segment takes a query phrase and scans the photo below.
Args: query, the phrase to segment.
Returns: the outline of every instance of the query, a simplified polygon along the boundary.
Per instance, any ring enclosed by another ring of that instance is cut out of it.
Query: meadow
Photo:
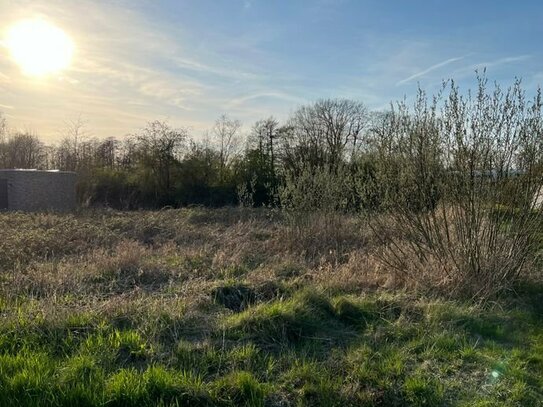
[[[424,288],[413,281],[402,280],[380,261],[382,243],[357,216],[335,216],[333,225],[325,225],[326,219],[314,219],[303,228],[295,227],[280,210],[228,208],[218,209],[187,208],[151,211],[82,210],[76,214],[0,213],[0,406],[481,406],[541,406],[543,402],[543,286],[537,278],[524,277],[497,296],[475,301]]]

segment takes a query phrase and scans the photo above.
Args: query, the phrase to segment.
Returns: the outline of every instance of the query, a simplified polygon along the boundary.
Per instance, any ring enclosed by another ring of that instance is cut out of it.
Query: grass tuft
[[[212,392],[220,405],[234,406],[260,407],[264,406],[265,400],[269,390],[267,385],[258,381],[251,373],[244,371],[235,371],[214,382]]]
[[[329,335],[336,336],[337,329],[341,329],[342,325],[336,316],[334,308],[328,299],[322,295],[312,291],[303,291],[296,294],[291,298],[286,300],[279,300],[262,304],[231,317],[226,322],[228,331],[235,337],[247,337],[254,340],[263,345],[273,346],[280,345],[284,346],[301,342],[305,340],[314,339],[319,335]]]

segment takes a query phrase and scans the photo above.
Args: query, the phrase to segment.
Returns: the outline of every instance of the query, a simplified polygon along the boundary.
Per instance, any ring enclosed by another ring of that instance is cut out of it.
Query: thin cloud
[[[479,63],[471,64],[456,70],[451,74],[456,80],[468,77],[473,76],[475,71],[483,69],[488,69],[497,68],[508,64],[512,64],[524,61],[533,57],[530,55],[526,54],[524,55],[512,56],[499,58],[495,60],[484,61]]]
[[[266,98],[271,98],[290,102],[299,103],[303,103],[304,100],[295,96],[281,92],[270,91],[272,92],[262,92],[248,95],[237,98],[230,101],[229,106],[232,107],[239,107],[252,100]]]
[[[6,75],[1,72],[0,73],[0,81],[5,82],[6,82],[10,81],[10,77]]]
[[[514,56],[501,58],[493,61],[483,62],[472,65],[471,69],[475,69],[484,67],[489,68],[522,61],[531,58],[531,55],[520,55],[518,56]]]
[[[172,59],[176,64],[180,68],[196,72],[201,74],[203,72],[220,77],[239,80],[244,79],[244,80],[251,79],[263,79],[263,76],[252,72],[247,72],[227,69],[223,67],[206,64],[184,57],[177,57]]]
[[[398,86],[409,82],[417,78],[424,76],[433,71],[450,64],[461,60],[465,58],[464,56],[460,57],[457,57],[448,59],[437,64],[433,65],[426,69],[410,76],[409,77],[399,81],[395,84]]]
[[[92,119],[89,124],[95,134],[127,133],[139,126],[141,122],[152,118],[168,116],[201,129],[220,106],[226,106],[232,99],[228,89],[242,82],[257,86],[267,79],[252,61],[240,64],[227,58],[215,49],[207,48],[203,50],[182,41],[176,28],[161,25],[141,13],[138,8],[122,7],[113,4],[84,1],[67,5],[59,0],[43,0],[34,2],[32,13],[46,16],[67,31],[77,44],[77,57],[62,77],[48,80],[47,84],[40,87],[19,75],[17,67],[7,59],[0,58],[0,84],[4,97],[3,104],[17,107],[16,125],[28,123],[37,126],[50,137],[54,136],[63,119],[78,110]],[[15,21],[30,12],[13,2],[6,18],[10,21]],[[45,119],[36,113],[38,106],[43,109],[45,105],[50,113]],[[77,16],[84,14],[89,17],[80,24],[73,24]],[[49,93],[56,94],[54,107],[50,105]],[[246,104],[239,109],[250,110]]]

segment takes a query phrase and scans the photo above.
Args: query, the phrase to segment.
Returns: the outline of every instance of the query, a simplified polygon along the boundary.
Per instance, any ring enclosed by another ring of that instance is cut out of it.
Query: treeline
[[[497,86],[489,91],[484,77],[479,79],[478,97],[463,98],[452,82],[447,96],[444,88],[437,98],[428,98],[421,90],[412,108],[401,102],[392,106],[389,112],[370,112],[361,102],[344,99],[326,99],[300,107],[282,124],[271,116],[253,124],[248,134],[242,134],[242,123],[223,114],[202,140],[192,139],[187,129],[170,127],[166,122],[154,121],[137,133],[120,138],[95,139],[87,137],[81,120],[70,123],[63,138],[57,145],[46,145],[37,136],[26,133],[9,134],[5,121],[0,121],[0,168],[58,169],[78,172],[78,198],[83,205],[104,206],[120,209],[175,207],[191,205],[220,206],[241,204],[245,206],[278,206],[303,212],[365,212],[399,207],[413,211],[423,211],[435,208],[439,200],[460,189],[449,184],[461,180],[471,187],[488,188],[488,193],[505,190],[498,196],[501,204],[530,203],[541,180],[542,134],[539,129],[541,112],[539,94],[534,101],[527,101],[518,81],[505,93]],[[512,174],[520,174],[528,187],[517,194],[510,180]],[[478,112],[475,107],[484,102],[490,105]]]
[[[294,177],[301,179],[325,170],[335,174],[348,169],[350,180],[364,165],[370,123],[379,116],[370,113],[362,103],[343,99],[321,101],[299,108],[284,124],[271,117],[256,121],[247,135],[242,134],[241,123],[224,115],[219,118],[203,140],[194,140],[187,129],[170,127],[167,123],[158,121],[150,122],[139,133],[119,138],[98,139],[86,137],[84,125],[81,120],[71,123],[66,130],[64,138],[56,145],[47,145],[36,135],[22,132],[11,134],[4,129],[0,143],[0,168],[30,168],[74,171],[78,173],[78,196],[82,204],[106,206],[120,209],[151,208],[192,205],[216,206],[241,204],[250,206],[277,205],[281,200],[281,194],[294,192],[285,190],[286,182]],[[354,184],[349,186],[349,206],[359,206],[364,200],[357,197]]]
[[[64,140],[55,146],[46,146],[37,137],[27,134],[4,135],[0,143],[0,166],[10,168],[53,168],[75,171],[79,174],[78,194],[83,204],[126,209],[194,205],[216,206],[241,204],[245,206],[280,206],[295,242],[311,241],[306,250],[328,239],[334,239],[333,249],[339,251],[343,243],[337,234],[343,227],[343,213],[367,214],[365,227],[372,229],[385,248],[376,255],[402,279],[416,281],[416,285],[482,298],[506,289],[521,275],[542,274],[537,261],[541,245],[543,185],[543,97],[540,90],[529,100],[518,81],[504,91],[497,84],[490,89],[484,76],[478,78],[478,89],[462,94],[453,81],[447,82],[437,96],[429,97],[421,90],[412,107],[401,101],[383,113],[370,112],[361,102],[341,99],[323,100],[298,108],[284,124],[271,117],[254,123],[246,140],[242,140],[241,123],[226,116],[220,117],[203,142],[193,140],[186,129],[176,129],[163,122],[151,122],[139,133],[120,139],[86,139],[80,121],[73,124]]]

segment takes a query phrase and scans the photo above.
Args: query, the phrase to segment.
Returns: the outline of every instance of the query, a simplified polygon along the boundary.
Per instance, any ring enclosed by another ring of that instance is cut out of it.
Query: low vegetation
[[[436,97],[428,98],[421,90],[412,108],[403,101],[384,113],[368,112],[362,103],[348,100],[323,100],[298,108],[282,126],[272,118],[255,123],[243,152],[236,146],[242,124],[223,115],[213,127],[214,142],[190,142],[187,131],[152,121],[141,132],[123,140],[83,140],[81,123],[75,123],[68,137],[54,148],[45,148],[34,135],[0,134],[0,166],[58,168],[78,171],[81,210],[73,215],[0,213],[0,405],[179,406],[541,406],[543,398],[543,276],[542,271],[543,99],[539,90],[530,101],[517,80],[509,89],[489,88],[483,74],[475,92],[462,93],[451,80]]]
[[[332,220],[304,219],[302,228],[286,213],[268,209],[192,209],[126,212],[96,210],[67,215],[0,213],[0,405],[39,406],[304,406],[540,406],[543,399],[543,286],[536,268],[511,284],[508,290],[480,301],[429,289],[382,263],[382,242],[359,216],[335,215]]]

